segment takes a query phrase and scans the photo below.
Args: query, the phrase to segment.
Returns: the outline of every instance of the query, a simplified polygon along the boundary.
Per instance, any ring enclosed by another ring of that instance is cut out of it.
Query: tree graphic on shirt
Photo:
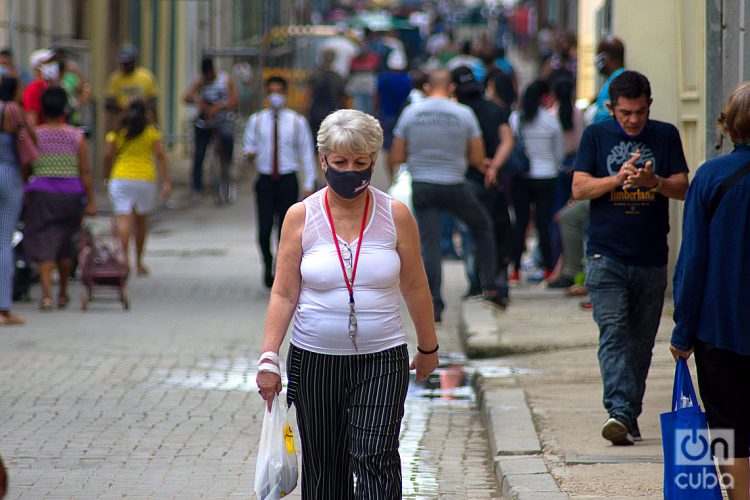
[[[616,175],[623,164],[630,159],[633,153],[640,149],[640,157],[636,164],[639,168],[644,168],[647,161],[651,161],[655,171],[656,164],[654,152],[644,144],[639,142],[629,141],[622,141],[611,149],[606,161],[607,169],[610,175]]]

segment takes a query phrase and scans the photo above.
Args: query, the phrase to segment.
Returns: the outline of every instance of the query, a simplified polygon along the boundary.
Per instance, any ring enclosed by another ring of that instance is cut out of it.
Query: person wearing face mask
[[[57,84],[59,77],[59,65],[55,59],[56,53],[50,49],[42,48],[31,53],[30,60],[30,66],[35,70],[35,79],[25,87],[22,97],[22,105],[27,114],[27,120],[34,126],[44,123],[44,117],[42,113],[41,96],[44,91],[48,86]]]
[[[409,370],[416,370],[416,382],[424,381],[438,366],[438,344],[433,321],[428,285],[421,259],[417,224],[405,205],[369,185],[384,136],[377,119],[360,111],[347,109],[334,112],[323,121],[317,137],[319,159],[329,186],[290,208],[282,230],[276,278],[271,292],[256,383],[268,409],[281,389],[280,349],[292,318],[293,325],[286,365],[288,383],[287,405],[294,404],[302,446],[302,498],[320,499],[370,498],[393,499],[402,498],[402,481],[399,451],[399,432],[409,380]],[[405,302],[416,330],[416,352],[410,362],[400,310],[401,296]]]
[[[21,77],[18,70],[15,66],[13,60],[13,54],[10,48],[4,48],[0,50],[0,76],[5,76],[18,79]]]
[[[274,279],[274,259],[271,248],[271,235],[275,226],[279,236],[288,209],[299,199],[299,190],[297,172],[304,171],[303,193],[305,197],[312,193],[315,181],[315,163],[312,136],[307,120],[301,115],[285,106],[288,86],[286,80],[276,75],[266,79],[265,86],[267,107],[249,117],[243,136],[243,153],[246,158],[254,160],[258,175],[255,186],[257,206],[258,242],[263,259],[264,267],[263,273],[265,286],[271,289]]]
[[[595,64],[599,73],[606,78],[602,86],[595,102],[583,116],[585,125],[609,120],[611,117],[608,105],[610,98],[609,88],[612,81],[624,71],[624,62],[625,50],[623,42],[619,38],[610,35],[598,43]],[[584,253],[584,235],[589,222],[590,202],[589,198],[582,200],[576,200],[563,209],[559,215],[561,236],[568,246],[571,253]],[[574,296],[586,294],[586,288],[574,285],[566,289],[566,293]],[[591,309],[591,302],[585,301],[580,304],[585,309]],[[575,241],[575,250],[570,250]]]
[[[599,42],[595,59],[595,64],[598,72],[606,78],[606,79],[600,90],[595,103],[595,111],[592,122],[595,123],[606,120],[611,116],[607,105],[610,99],[609,88],[612,81],[624,71],[624,44],[619,38],[612,36],[608,36]]]
[[[105,108],[108,113],[111,124],[110,128],[119,122],[120,115],[127,106],[130,100],[134,98],[142,98],[147,102],[152,119],[156,121],[156,115],[158,92],[158,85],[155,77],[149,70],[137,64],[138,51],[134,46],[124,46],[121,50],[118,57],[120,68],[114,71],[108,78],[106,88]]]
[[[636,71],[624,71],[612,81],[609,90],[611,119],[589,126],[584,130],[574,162],[572,193],[574,198],[591,200],[588,232],[586,282],[593,306],[593,316],[600,330],[598,355],[603,387],[603,402],[608,415],[600,433],[615,445],[631,445],[641,437],[637,419],[640,414],[653,347],[661,316],[667,279],[669,216],[669,199],[684,199],[688,186],[687,166],[678,130],[673,125],[650,119],[651,89],[648,79]]]

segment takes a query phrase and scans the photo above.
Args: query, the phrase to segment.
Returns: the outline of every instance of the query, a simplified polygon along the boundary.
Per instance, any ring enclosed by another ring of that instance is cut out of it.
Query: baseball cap
[[[125,45],[127,46],[122,47],[119,53],[118,62],[122,63],[134,61],[138,55],[138,51],[134,46],[130,45]]]
[[[452,79],[456,87],[456,93],[460,95],[469,95],[478,93],[482,93],[483,90],[481,85],[477,82],[471,69],[465,66],[460,66],[451,72]]]
[[[51,50],[46,48],[42,48],[34,51],[31,53],[29,61],[32,68],[36,68],[47,62],[55,56],[55,52]]]

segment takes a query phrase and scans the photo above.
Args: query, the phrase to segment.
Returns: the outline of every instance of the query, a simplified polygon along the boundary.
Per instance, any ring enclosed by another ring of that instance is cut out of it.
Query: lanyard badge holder
[[[351,276],[344,262],[344,257],[337,236],[328,201],[328,191],[326,191],[324,198],[326,211],[339,261],[349,296],[348,334],[354,346],[355,350],[358,350],[356,341],[357,329],[357,321],[353,289],[361,246],[363,234],[366,223],[369,204],[369,190],[366,194],[366,200],[359,235],[357,247],[353,263],[351,267]],[[348,250],[347,261],[351,261],[351,251],[346,245],[345,249]]]

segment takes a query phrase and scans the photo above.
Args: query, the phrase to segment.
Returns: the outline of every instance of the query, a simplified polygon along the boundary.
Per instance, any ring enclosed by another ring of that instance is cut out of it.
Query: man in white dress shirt
[[[264,282],[268,289],[272,287],[274,272],[273,255],[271,249],[271,234],[275,224],[277,229],[277,241],[287,209],[299,200],[298,171],[304,171],[303,194],[304,198],[313,192],[316,170],[313,137],[308,123],[302,115],[285,107],[288,86],[286,80],[276,75],[266,79],[265,86],[267,107],[249,117],[243,137],[243,152],[249,159],[254,159],[258,175],[255,188],[256,192],[258,224],[258,240],[264,263]]]

